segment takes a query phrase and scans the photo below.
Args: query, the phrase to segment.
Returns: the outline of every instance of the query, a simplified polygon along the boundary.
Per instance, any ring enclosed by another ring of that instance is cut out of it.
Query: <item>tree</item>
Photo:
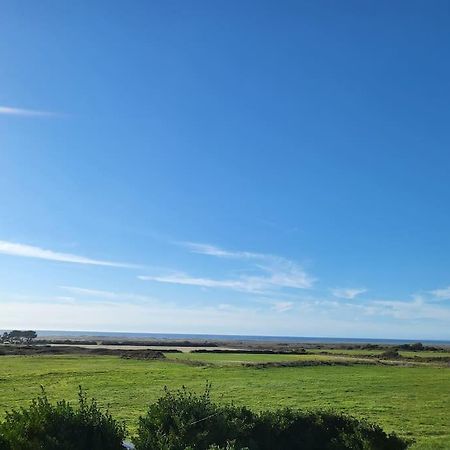
[[[37,333],[32,330],[13,330],[10,332],[4,332],[0,339],[0,343],[21,344],[29,344],[37,337]]]

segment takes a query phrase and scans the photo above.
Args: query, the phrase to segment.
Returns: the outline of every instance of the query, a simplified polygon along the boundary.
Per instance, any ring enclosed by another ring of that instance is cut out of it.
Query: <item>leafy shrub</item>
[[[309,413],[290,409],[285,409],[272,412],[255,413],[246,408],[232,405],[220,406],[212,402],[210,396],[210,385],[202,395],[196,395],[184,389],[173,393],[166,389],[164,396],[150,406],[146,416],[140,418],[137,437],[135,441],[137,450],[185,450],[189,449],[204,450],[236,450],[246,448],[253,450],[292,450],[296,449],[309,450],[399,450],[408,448],[407,443],[394,435],[388,435],[378,426],[346,416],[324,412]]]
[[[10,448],[9,444],[6,440],[1,434],[0,437],[0,450],[10,450]]]
[[[63,400],[54,404],[50,403],[43,389],[42,394],[32,401],[28,408],[24,408],[7,412],[5,421],[0,426],[0,450],[115,450],[122,449],[122,441],[125,435],[125,427],[119,423],[107,412],[102,412],[94,400],[88,401],[85,393],[80,389],[79,394],[78,409],[73,408],[71,404]]]
[[[429,347],[424,346],[421,342],[416,342],[418,343],[398,345],[398,349],[399,349],[411,351],[423,351],[431,348]]]
[[[212,446],[216,445],[220,448],[225,447],[240,436],[245,435],[248,428],[252,423],[253,414],[249,409],[230,406],[224,406],[220,407],[212,402],[210,398],[210,387],[207,386],[204,393],[197,396],[184,388],[174,393],[165,388],[165,394],[158,401],[150,406],[146,416],[139,419],[138,435],[135,441],[136,449],[167,450],[186,449],[190,446],[197,449],[207,449]]]
[[[380,354],[380,357],[384,358],[393,359],[397,359],[401,358],[401,356],[397,349],[389,349]]]
[[[379,426],[344,415],[327,412],[303,412],[287,408],[272,412],[263,412],[257,416],[254,429],[255,446],[249,445],[251,449],[266,450],[275,449],[342,450],[346,449],[359,450],[398,450],[408,448],[407,443],[394,435],[387,435]]]

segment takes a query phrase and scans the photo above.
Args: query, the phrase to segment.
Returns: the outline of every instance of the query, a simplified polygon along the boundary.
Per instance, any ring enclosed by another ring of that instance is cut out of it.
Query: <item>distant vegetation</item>
[[[149,349],[130,350],[124,349],[113,349],[101,347],[88,348],[73,346],[53,346],[47,345],[33,346],[27,345],[15,346],[9,345],[0,347],[0,356],[15,355],[23,356],[40,355],[89,355],[106,356],[108,355],[131,359],[133,358],[145,360],[152,359],[164,359],[165,355],[161,351]],[[171,349],[170,353],[178,352]]]
[[[304,348],[280,350],[268,349],[254,349],[248,348],[250,349],[211,349],[213,350],[198,349],[192,350],[191,353],[220,353],[243,354],[273,354],[288,355],[305,354],[307,353]]]
[[[256,413],[247,408],[230,405],[219,405],[211,401],[209,385],[202,395],[197,395],[184,388],[173,393],[165,388],[165,394],[149,407],[145,416],[139,418],[139,425],[134,440],[137,450],[239,450],[243,449],[256,450],[401,450],[408,448],[408,443],[393,434],[388,435],[379,426],[347,416],[325,412],[304,412],[287,408],[281,410]],[[94,400],[88,401],[84,392],[80,389],[77,409],[64,400],[52,404],[44,392],[27,407],[7,413],[5,421],[0,424],[0,450],[120,450],[126,434],[125,426],[113,418],[108,411],[102,411]]]
[[[0,337],[0,343],[5,344],[29,344],[37,337],[37,333],[35,331],[29,330],[24,331],[20,330],[15,330],[8,332],[4,332]]]
[[[396,359],[401,358],[401,356],[397,349],[391,348],[393,349],[390,349],[386,350],[379,355],[380,357],[390,359]]]

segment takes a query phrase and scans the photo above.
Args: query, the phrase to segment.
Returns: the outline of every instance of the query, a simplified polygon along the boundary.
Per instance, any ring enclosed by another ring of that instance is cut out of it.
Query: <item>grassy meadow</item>
[[[282,362],[296,360],[310,360],[321,361],[334,358],[345,359],[345,356],[315,355],[289,355],[189,353],[169,353],[166,360],[149,361],[119,358],[115,356],[81,356],[77,355],[39,356],[0,356],[0,411],[24,405],[39,392],[40,385],[44,386],[50,398],[76,400],[78,385],[82,386],[103,405],[109,404],[110,410],[117,418],[125,420],[132,435],[138,416],[144,413],[148,404],[160,396],[165,385],[174,389],[185,385],[195,390],[202,390],[207,380],[212,383],[213,397],[220,401],[246,405],[254,409],[267,409],[288,406],[306,409],[331,409],[366,418],[383,426],[386,431],[395,431],[402,436],[415,439],[414,449],[450,449],[450,370],[447,366],[423,363],[414,366],[388,365],[315,366],[307,367],[245,367],[242,363]]]

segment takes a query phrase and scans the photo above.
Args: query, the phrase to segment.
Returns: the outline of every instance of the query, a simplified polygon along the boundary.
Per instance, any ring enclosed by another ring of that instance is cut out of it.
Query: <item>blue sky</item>
[[[73,329],[88,330],[450,339],[450,189],[449,176],[450,32],[448,25],[450,6],[446,1],[425,2],[243,1],[134,1],[3,1],[0,13],[0,328]]]

